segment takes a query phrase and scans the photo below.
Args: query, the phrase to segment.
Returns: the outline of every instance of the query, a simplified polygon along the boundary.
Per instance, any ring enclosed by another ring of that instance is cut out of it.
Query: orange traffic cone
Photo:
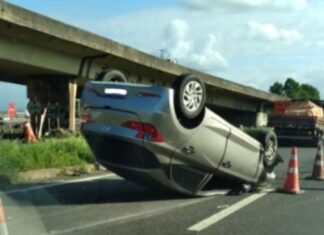
[[[314,163],[312,177],[310,178],[314,179],[319,180],[324,180],[324,162],[322,146],[320,143],[318,146],[317,152]]]
[[[8,235],[8,231],[5,218],[5,214],[1,198],[0,199],[0,234],[3,235]]]
[[[36,140],[36,138],[34,133],[31,127],[31,125],[29,121],[26,121],[23,128],[25,138],[26,142],[35,142]]]
[[[284,184],[284,188],[281,190],[280,191],[287,193],[291,193],[296,194],[301,193],[300,189],[299,178],[297,152],[297,147],[293,147],[292,150],[291,155],[292,153],[288,166],[288,170]]]

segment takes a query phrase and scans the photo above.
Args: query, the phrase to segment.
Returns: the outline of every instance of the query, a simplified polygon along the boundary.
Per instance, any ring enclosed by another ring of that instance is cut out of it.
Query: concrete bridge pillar
[[[264,112],[257,112],[256,115],[256,127],[258,127],[267,126],[268,120],[268,114]]]
[[[268,122],[268,113],[265,111],[270,108],[268,107],[264,104],[262,104],[264,103],[260,104],[258,111],[256,114],[256,118],[255,125],[257,127],[262,127],[267,126]]]
[[[75,127],[76,121],[75,123],[76,111],[76,106],[75,108],[76,102],[77,86],[76,79],[70,79],[69,82],[68,86],[69,98],[69,130],[74,131],[75,131]]]

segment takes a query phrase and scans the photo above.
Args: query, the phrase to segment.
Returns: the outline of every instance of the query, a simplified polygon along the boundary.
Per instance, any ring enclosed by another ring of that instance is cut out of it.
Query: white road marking
[[[218,208],[216,209],[221,209],[228,208],[230,206],[228,205],[221,205],[216,207]]]
[[[156,215],[162,214],[171,210],[178,209],[187,206],[195,204],[208,200],[214,199],[214,197],[205,197],[207,198],[202,198],[190,200],[189,202],[187,201],[173,205],[167,206],[159,209],[155,209],[147,211],[142,211],[117,217],[99,221],[94,222],[62,230],[53,230],[49,233],[54,235],[61,234],[66,234],[75,233],[78,231],[84,231],[91,228],[102,225],[107,224],[122,222],[132,220],[149,217]]]
[[[32,186],[24,188],[16,189],[5,191],[0,192],[0,196],[2,194],[10,195],[9,194],[19,193],[24,192],[37,190],[42,189],[49,188],[53,187],[67,184],[84,182],[91,181],[104,178],[109,178],[115,176],[117,176],[116,175],[112,173],[110,173],[106,174],[97,176],[86,177],[78,179],[68,180],[64,180],[54,183],[47,184],[43,185],[36,186]]]
[[[189,231],[192,231],[199,232],[209,227],[214,224],[215,224],[225,218],[239,210],[255,201],[263,197],[269,193],[270,192],[274,191],[274,189],[268,189],[256,194],[254,194],[236,203],[231,206],[224,209],[208,218],[207,218],[188,228]]]

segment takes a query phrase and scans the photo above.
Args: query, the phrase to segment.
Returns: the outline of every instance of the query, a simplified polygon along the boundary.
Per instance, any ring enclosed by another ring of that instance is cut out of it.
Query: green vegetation
[[[25,144],[19,141],[0,140],[0,181],[3,182],[15,180],[18,172],[38,169],[51,168],[61,168],[69,166],[81,166],[87,163],[94,163],[94,158],[88,146],[82,137],[67,137],[69,138],[53,139],[55,138],[46,139],[33,143]]]
[[[291,78],[287,78],[287,79],[284,84],[283,84],[279,82],[275,82],[269,89],[271,93],[280,95],[288,97],[294,99],[304,99],[319,100],[320,98],[320,94],[319,90],[311,85],[307,84],[299,84],[298,82]]]

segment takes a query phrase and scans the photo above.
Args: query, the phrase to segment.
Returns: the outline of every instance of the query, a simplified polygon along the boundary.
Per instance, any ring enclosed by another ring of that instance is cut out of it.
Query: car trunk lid
[[[82,115],[84,123],[92,122],[98,124],[103,131],[111,131],[113,127],[116,131],[115,135],[121,135],[124,133],[139,139],[155,142],[163,142],[164,138],[154,125],[154,114],[160,112],[161,102],[162,98],[165,97],[168,89],[149,85],[144,85],[124,83],[100,82],[93,81],[86,84],[82,97],[83,115]]]

